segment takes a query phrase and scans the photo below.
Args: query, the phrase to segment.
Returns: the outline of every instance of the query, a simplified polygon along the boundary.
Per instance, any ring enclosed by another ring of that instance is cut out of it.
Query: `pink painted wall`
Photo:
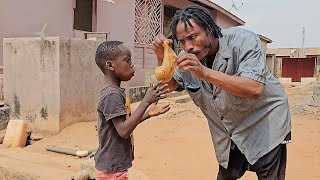
[[[111,32],[107,40],[120,40],[124,42],[130,49],[133,55],[134,51],[134,24],[135,16],[134,18],[135,10],[135,0],[116,0],[114,5],[113,4],[98,0],[97,3],[97,31],[100,32],[100,31],[105,32]]]
[[[30,0],[26,1],[16,0],[0,0],[0,66],[4,65],[3,64],[3,38],[14,37],[36,37],[35,33],[41,31],[44,23],[48,23],[47,27],[45,31],[46,36],[63,36],[72,37],[73,35],[72,31],[73,27],[73,0],[52,0],[48,1],[40,0]]]
[[[238,26],[238,23],[230,18],[224,14],[218,11],[216,11],[216,16],[215,21],[220,27],[224,29],[224,28],[228,28]]]

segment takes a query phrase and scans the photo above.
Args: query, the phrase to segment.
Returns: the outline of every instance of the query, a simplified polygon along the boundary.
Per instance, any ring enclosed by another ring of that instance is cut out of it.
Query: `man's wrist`
[[[198,78],[205,79],[208,77],[209,71],[208,73],[209,68],[208,68],[203,65],[201,65],[201,68],[200,66],[199,70],[201,73],[200,72],[201,76]]]

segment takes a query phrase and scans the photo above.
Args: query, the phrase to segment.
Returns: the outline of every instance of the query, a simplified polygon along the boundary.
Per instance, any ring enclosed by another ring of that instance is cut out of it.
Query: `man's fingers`
[[[158,45],[157,46],[161,48],[162,47],[163,49],[163,41],[164,39],[160,37],[155,37],[154,42],[156,42],[154,43]]]
[[[170,47],[173,43],[173,40],[172,39],[168,39]]]
[[[198,63],[193,60],[187,59],[183,61],[176,65],[180,68],[182,68],[186,66],[196,66],[197,64]]]
[[[164,42],[162,41],[167,40],[167,38],[162,34],[158,36],[161,41]]]
[[[152,43],[155,48],[164,49],[163,46],[162,46],[156,42],[154,40]]]
[[[186,60],[190,60],[197,61],[195,60],[199,61],[198,60],[195,55],[186,53],[186,54],[179,55],[178,58],[177,56],[175,60],[176,64],[177,65],[178,65],[182,62]]]
[[[199,68],[195,66],[186,66],[179,68],[184,72],[190,71],[191,72],[196,72]]]

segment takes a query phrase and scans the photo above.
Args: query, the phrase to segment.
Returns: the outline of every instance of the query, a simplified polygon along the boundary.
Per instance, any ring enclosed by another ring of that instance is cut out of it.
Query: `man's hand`
[[[150,108],[148,112],[149,117],[158,116],[158,115],[166,113],[168,110],[169,112],[170,106],[170,104],[169,103],[163,106],[158,106],[157,103],[159,102],[156,102],[152,104],[151,103]]]
[[[188,53],[183,53],[185,54],[182,54],[177,57],[176,56],[176,61],[177,67],[181,69],[183,72],[190,71],[194,76],[198,78],[202,78],[204,75],[204,71],[206,67],[205,66],[201,64],[200,60],[198,59],[196,55]]]
[[[161,35],[160,36],[156,36],[153,42],[154,50],[155,53],[158,59],[158,61],[162,61],[160,62],[159,63],[161,64],[164,57],[164,49],[163,42],[166,40],[170,41],[169,42],[169,46],[172,47],[173,41],[171,39],[167,39],[165,36]]]

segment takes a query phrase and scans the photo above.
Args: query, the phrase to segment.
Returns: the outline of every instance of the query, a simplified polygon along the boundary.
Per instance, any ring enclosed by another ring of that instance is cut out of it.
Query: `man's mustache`
[[[197,56],[199,54],[203,51],[207,49],[211,49],[212,48],[212,44],[210,43],[206,44],[205,44],[203,49],[202,50],[196,51],[192,50],[188,51],[188,53],[193,54]]]

